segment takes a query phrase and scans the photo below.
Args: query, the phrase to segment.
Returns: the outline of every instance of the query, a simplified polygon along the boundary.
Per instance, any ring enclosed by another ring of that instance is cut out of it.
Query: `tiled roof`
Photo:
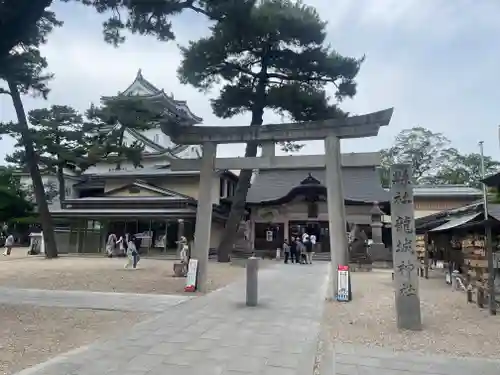
[[[255,203],[275,200],[284,196],[293,188],[297,186],[310,174],[325,185],[325,169],[310,169],[296,168],[298,169],[276,170],[265,170],[261,171],[256,175],[248,194],[247,202],[251,203]],[[389,193],[381,187],[379,176],[374,167],[359,167],[357,168],[349,167],[342,168],[343,178],[344,199],[372,202],[376,201],[383,202],[390,200]]]
[[[414,187],[414,195],[419,196],[477,196],[479,197],[483,195],[482,190],[476,188],[470,187],[463,185],[420,185]]]

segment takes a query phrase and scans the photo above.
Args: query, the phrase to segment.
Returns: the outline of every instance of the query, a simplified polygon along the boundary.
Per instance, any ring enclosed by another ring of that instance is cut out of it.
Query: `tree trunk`
[[[251,183],[251,179],[253,174],[253,170],[241,170],[236,188],[235,193],[231,200],[231,209],[222,238],[217,250],[218,262],[229,262],[232,249],[241,220],[245,212],[246,199]],[[251,126],[258,127],[262,125],[263,121],[263,117],[266,100],[267,72],[267,64],[263,61],[262,67],[260,72],[261,76],[256,87],[255,98],[254,104],[252,110],[252,117]],[[258,142],[248,142],[246,146],[245,157],[257,157]]]
[[[231,210],[226,224],[222,238],[217,251],[218,258],[218,262],[229,262],[232,249],[241,220],[245,212],[246,197],[250,186],[253,170],[242,170],[240,173],[239,178],[234,195],[232,198]],[[255,157],[257,154],[258,144],[255,142],[249,142],[246,147],[245,157]]]
[[[56,172],[58,183],[59,196],[59,200],[61,203],[66,199],[65,192],[65,187],[64,170],[63,166],[59,165],[55,168],[57,168]]]
[[[11,95],[18,120],[19,131],[21,135],[21,140],[25,148],[27,165],[33,182],[33,188],[43,232],[45,247],[46,258],[55,258],[58,256],[57,247],[55,239],[53,225],[45,195],[43,183],[37,161],[38,159],[34,150],[32,138],[29,129],[23,104],[16,84],[8,79],[8,84]]]

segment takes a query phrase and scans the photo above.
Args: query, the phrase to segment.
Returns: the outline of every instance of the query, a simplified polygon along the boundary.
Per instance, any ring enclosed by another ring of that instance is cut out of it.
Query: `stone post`
[[[163,251],[166,255],[168,248],[168,243],[167,238],[169,222],[167,219],[165,222],[165,232],[164,236]]]
[[[257,257],[253,256],[247,259],[246,272],[246,306],[257,306],[258,302],[258,269],[259,261]]]
[[[212,216],[212,194],[214,183],[213,179],[215,163],[217,144],[212,142],[205,142],[203,145],[202,166],[201,164],[199,190],[194,241],[194,248],[192,252],[192,258],[198,259],[197,289],[202,292],[206,292],[207,270],[211,232]]]
[[[341,167],[340,140],[336,135],[330,135],[325,140],[326,177],[327,197],[327,202],[329,225],[329,235],[330,245],[333,289],[332,290],[334,300],[338,290],[338,280],[337,273],[338,265],[347,265],[348,259],[347,253],[348,251],[348,244],[346,232],[346,219]]]
[[[372,261],[379,262],[392,262],[390,251],[386,247],[382,239],[382,227],[383,229],[382,217],[383,213],[379,207],[378,202],[374,202],[370,213],[371,217],[372,243],[369,250]]]
[[[391,165],[391,207],[392,229],[393,258],[394,272],[395,300],[397,319],[397,325],[399,329],[418,330],[422,329],[417,269],[416,242],[414,213],[413,188],[411,179],[412,173],[410,165],[402,164]]]

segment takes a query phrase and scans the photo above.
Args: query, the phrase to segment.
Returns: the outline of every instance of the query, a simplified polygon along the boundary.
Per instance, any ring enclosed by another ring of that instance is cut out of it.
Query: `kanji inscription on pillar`
[[[398,329],[420,330],[422,326],[419,293],[418,294],[417,258],[415,250],[416,246],[416,240],[414,211],[412,175],[411,166],[404,164],[396,164],[391,167],[390,173],[391,181],[391,205],[392,235],[395,295],[395,300]]]

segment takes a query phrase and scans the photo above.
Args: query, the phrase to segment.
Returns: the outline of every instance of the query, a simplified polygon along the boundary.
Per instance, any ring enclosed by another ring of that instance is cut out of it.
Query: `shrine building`
[[[143,251],[164,251],[176,247],[176,242],[182,234],[193,241],[195,224],[200,175],[199,171],[174,171],[169,168],[172,160],[201,158],[201,146],[188,146],[176,145],[158,126],[141,132],[125,128],[125,141],[130,143],[138,141],[144,145],[142,168],[135,168],[130,162],[122,161],[118,171],[113,157],[103,160],[80,175],[67,177],[66,201],[59,202],[57,197],[51,202],[50,210],[58,228],[56,237],[61,252],[79,252],[104,251],[104,243],[110,231],[118,234],[131,233],[142,239],[141,247]],[[252,246],[257,250],[273,250],[281,246],[284,239],[305,231],[318,237],[322,251],[329,251],[327,210],[326,206],[325,169],[298,168],[294,169],[256,171],[248,196],[247,205],[247,227]],[[354,224],[361,226],[369,236],[375,205],[384,211],[388,208],[389,194],[381,186],[376,168],[379,164],[377,152],[376,153],[343,154],[343,184],[347,222],[346,229]],[[187,127],[204,121],[192,112],[186,101],[179,100],[159,89],[145,79],[140,70],[134,80],[120,95],[139,97],[162,105],[167,116]],[[226,220],[229,214],[230,204],[238,179],[237,174],[227,170],[216,170],[213,179],[213,221],[210,248],[216,248],[220,242]]]

